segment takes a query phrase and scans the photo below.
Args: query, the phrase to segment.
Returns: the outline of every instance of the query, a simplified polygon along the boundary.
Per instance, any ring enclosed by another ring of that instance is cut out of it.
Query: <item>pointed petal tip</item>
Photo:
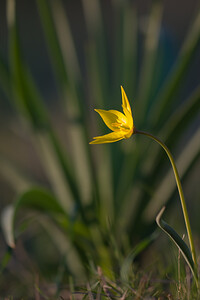
[[[95,112],[100,113],[100,111],[104,111],[101,109],[94,109],[94,111],[97,111]]]
[[[97,144],[98,142],[98,138],[94,137],[92,141],[88,143],[91,144]]]
[[[89,142],[90,146],[92,144],[100,144],[102,142],[100,142],[96,139],[92,140],[94,141]]]

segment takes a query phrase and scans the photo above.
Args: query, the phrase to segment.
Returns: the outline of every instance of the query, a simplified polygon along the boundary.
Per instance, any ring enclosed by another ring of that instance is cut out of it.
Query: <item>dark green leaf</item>
[[[181,237],[178,235],[176,231],[163,220],[161,218],[164,212],[165,208],[164,206],[159,213],[156,218],[156,221],[159,227],[168,235],[178,248],[182,254],[185,260],[190,268],[197,284],[198,281],[197,278],[197,272],[196,272],[194,264],[191,253],[188,247]]]

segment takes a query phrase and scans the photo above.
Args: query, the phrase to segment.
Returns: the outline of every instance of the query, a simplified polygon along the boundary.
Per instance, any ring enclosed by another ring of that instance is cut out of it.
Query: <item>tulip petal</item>
[[[121,85],[122,100],[122,105],[124,109],[125,107],[127,111],[132,115],[131,109],[128,99],[124,90],[122,86]]]
[[[131,136],[134,132],[134,127],[132,114],[130,105],[128,99],[122,86],[121,85],[122,99],[122,106],[124,114],[116,110],[109,110],[95,109],[96,112],[100,115],[107,127],[114,131],[110,133],[102,136],[94,137],[94,140],[89,143],[92,144],[96,144],[111,143],[124,139],[131,137]]]
[[[126,116],[122,113],[116,110],[108,110],[95,109],[96,112],[100,115],[104,122],[107,126],[109,128],[113,131],[119,131],[119,127],[118,129],[115,125],[112,125],[118,123],[121,124],[125,124],[123,125],[127,126],[127,121],[128,121]]]
[[[125,138],[125,133],[123,131],[120,131],[116,132],[112,132],[108,134],[102,136],[94,137],[94,140],[89,144],[97,144],[110,143],[118,141],[124,138]]]
[[[127,124],[129,128],[133,128],[134,127],[132,114],[130,114],[126,107],[125,107],[122,105],[123,110],[125,115],[127,119]]]
[[[133,120],[131,108],[127,97],[125,92],[122,86],[121,85],[122,101],[122,105],[123,111],[128,120],[129,127],[132,128],[133,126]]]

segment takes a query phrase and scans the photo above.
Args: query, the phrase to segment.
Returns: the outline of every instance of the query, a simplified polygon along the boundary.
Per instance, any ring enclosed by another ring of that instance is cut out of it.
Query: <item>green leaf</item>
[[[16,247],[15,246],[14,229],[14,225],[16,217],[17,212],[22,208],[27,208],[36,210],[40,212],[44,212],[52,214],[65,214],[64,210],[63,209],[59,204],[57,200],[51,193],[46,190],[42,188],[32,188],[24,193],[20,196],[15,204],[7,206],[2,213],[1,219],[2,227],[7,244],[12,248]]]
[[[27,191],[19,197],[18,201],[16,203],[15,207],[15,211],[17,211],[20,206],[31,208],[35,210],[44,211],[52,213],[65,213],[62,207],[59,203],[57,199],[47,190],[43,188],[37,188],[37,187],[31,189]]]
[[[198,280],[197,279],[197,272],[196,272],[194,264],[191,253],[188,247],[181,237],[178,235],[176,231],[163,220],[161,218],[164,212],[165,208],[164,206],[159,213],[156,218],[157,225],[168,235],[178,248],[182,254],[185,260],[190,268],[197,284]]]

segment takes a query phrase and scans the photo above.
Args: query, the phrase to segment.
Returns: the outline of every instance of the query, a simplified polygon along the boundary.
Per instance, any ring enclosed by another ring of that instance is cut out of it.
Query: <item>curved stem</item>
[[[152,139],[162,146],[161,147],[165,150],[165,151],[169,158],[173,169],[180,198],[181,204],[185,222],[186,227],[189,241],[190,247],[192,254],[193,260],[196,267],[197,267],[197,263],[194,245],[189,218],[185,201],[182,187],[180,179],[177,168],[175,164],[175,162],[171,153],[165,144],[160,140],[156,137],[149,133],[137,130],[136,129],[134,133],[136,133],[144,135]]]

